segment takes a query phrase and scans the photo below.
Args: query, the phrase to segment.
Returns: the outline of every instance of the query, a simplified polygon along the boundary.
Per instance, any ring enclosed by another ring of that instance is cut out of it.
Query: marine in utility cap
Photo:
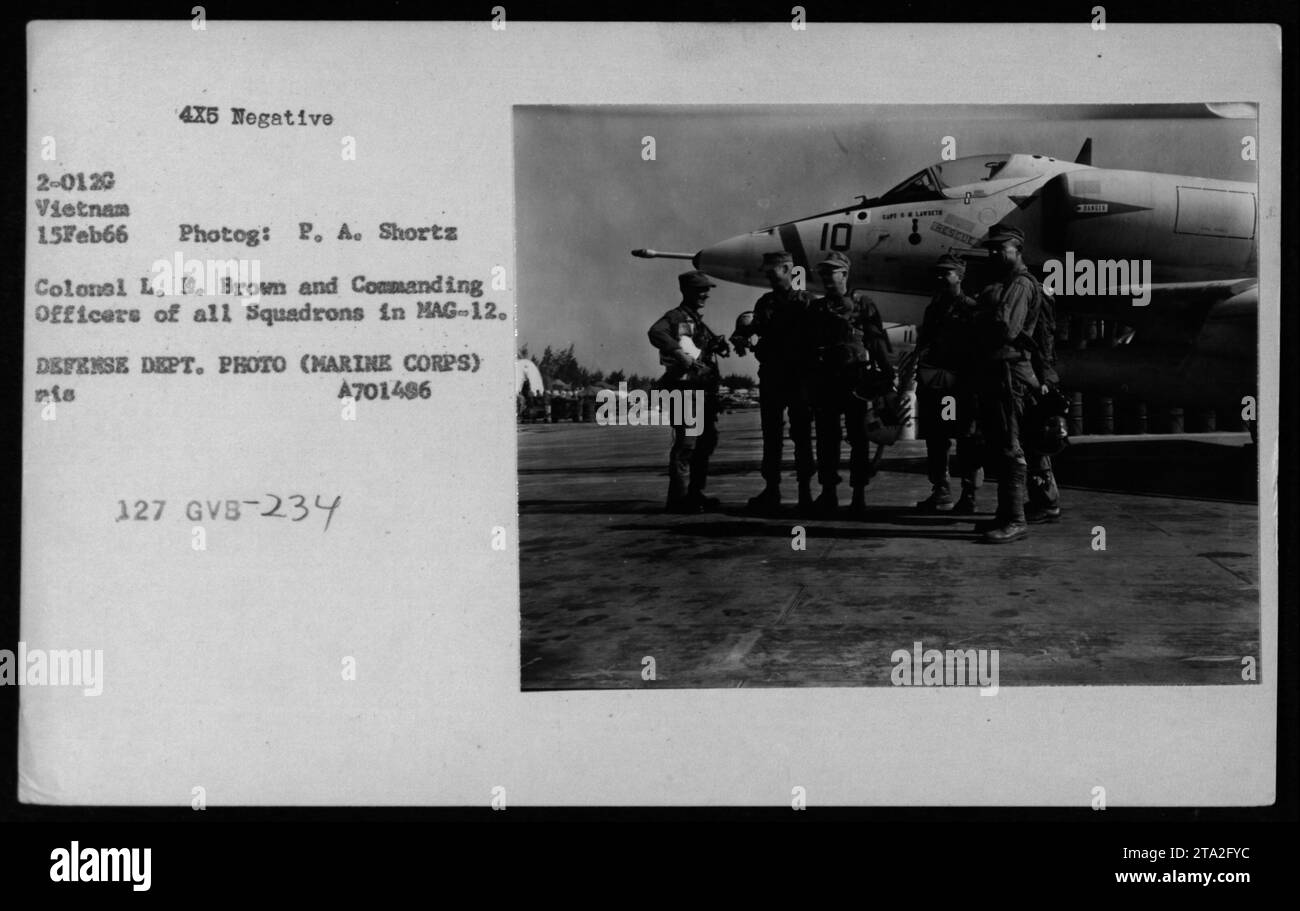
[[[966,262],[960,257],[951,253],[945,253],[935,263],[935,272],[942,273],[949,270],[955,271],[960,278],[965,275],[966,269]]]
[[[704,272],[692,270],[678,276],[682,299],[678,306],[664,314],[649,330],[649,340],[659,352],[665,371],[659,382],[661,389],[680,390],[694,398],[697,393],[703,398],[703,412],[693,432],[689,433],[683,415],[673,414],[673,444],[670,453],[667,511],[678,513],[695,513],[719,508],[718,500],[704,496],[710,457],[717,443],[717,393],[720,379],[717,358],[731,354],[726,340],[712,331],[703,321],[704,302],[715,283]]]
[[[873,471],[866,432],[869,405],[858,393],[867,385],[893,388],[894,374],[888,359],[889,345],[877,306],[864,292],[848,290],[850,260],[843,252],[830,251],[816,266],[826,294],[813,303],[810,316],[810,337],[817,359],[812,378],[815,404],[816,455],[821,492],[814,503],[814,512],[830,517],[837,512],[841,438],[847,436],[850,446],[850,485],[853,491],[851,511],[858,518],[866,514],[865,488]]]
[[[763,443],[761,472],[765,485],[762,491],[747,502],[748,509],[763,514],[774,515],[781,505],[780,482],[786,415],[789,419],[789,436],[794,446],[800,509],[809,512],[812,506],[810,483],[816,469],[812,438],[812,408],[807,379],[811,358],[808,323],[814,295],[793,287],[793,257],[787,250],[763,253],[759,266],[772,288],[756,301],[753,312],[741,313],[731,340],[741,353],[756,335],[755,353],[759,361],[760,409]]]
[[[1003,223],[999,223],[991,228],[987,237],[981,245],[987,247],[997,248],[1008,242],[1013,242],[1022,250],[1025,245],[1025,237],[1023,232],[1020,228]]]
[[[1039,285],[1023,262],[1024,232],[1018,228],[1001,223],[991,228],[983,246],[989,247],[998,275],[978,296],[973,336],[977,338],[976,368],[981,429],[988,445],[987,457],[998,476],[998,505],[994,520],[976,525],[986,543],[1006,543],[1027,537],[1025,505],[1028,469],[1026,456],[1019,435],[1019,426],[1025,411],[1025,397],[1040,387],[1022,340],[1034,338],[1038,316]]]
[[[690,289],[705,289],[717,286],[704,271],[693,270],[682,273],[678,276],[679,288],[683,291]]]
[[[705,272],[693,270],[678,275],[678,282],[682,297],[681,303],[658,320],[650,330],[650,340],[660,352],[660,361],[669,371],[669,379],[679,382],[688,371],[694,380],[709,373],[717,355],[727,356],[731,353],[725,339],[710,330],[703,322],[703,309],[711,288],[717,286]],[[716,382],[716,375],[710,378]]]
[[[915,505],[922,512],[952,511],[957,514],[972,514],[975,510],[981,458],[976,445],[976,409],[969,373],[970,347],[976,302],[962,291],[962,282],[966,269],[964,259],[946,252],[934,264],[936,290],[925,311],[917,337],[915,353],[917,385],[917,401],[922,433],[926,443],[927,472],[931,487],[931,495]],[[961,498],[954,505],[951,492],[948,454],[953,440],[957,448],[958,474],[961,480]],[[956,404],[955,409],[945,407],[945,403]]]
[[[1020,368],[1031,393],[1024,403],[1025,409],[1046,398],[1057,381],[1054,350],[1055,316],[1052,302],[1026,267],[1022,257],[1026,237],[1019,228],[1000,223],[991,228],[987,242],[1004,270],[1004,295],[1019,298],[1028,296],[1029,301],[1019,336],[1019,348],[1029,356],[1031,370]],[[1026,476],[1024,514],[1027,523],[1055,522],[1060,519],[1059,488],[1054,477],[1050,454],[1035,450],[1034,439],[1021,440],[1026,462]],[[1006,311],[1014,316],[1015,309],[1013,304]]]
[[[850,262],[848,257],[844,253],[837,251],[831,251],[815,266],[819,270],[842,270],[846,272],[850,271]]]

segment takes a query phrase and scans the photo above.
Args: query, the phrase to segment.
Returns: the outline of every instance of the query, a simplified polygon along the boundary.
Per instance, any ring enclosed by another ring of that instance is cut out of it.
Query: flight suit
[[[818,474],[824,496],[839,483],[840,445],[846,428],[850,449],[850,485],[856,492],[868,484],[872,472],[866,427],[870,406],[860,393],[871,386],[881,390],[893,384],[893,370],[888,360],[889,345],[878,310],[871,298],[858,290],[845,295],[820,297],[812,304],[809,323],[810,339],[814,357],[813,386]]]
[[[786,413],[789,417],[789,434],[794,446],[797,479],[801,487],[810,481],[816,470],[812,439],[813,415],[808,374],[810,357],[808,335],[809,312],[814,299],[813,294],[793,289],[773,290],[763,295],[755,305],[752,329],[759,337],[755,352],[759,361],[760,407],[763,441],[761,474],[766,484],[774,488],[780,483]]]
[[[669,506],[701,498],[707,482],[709,460],[717,444],[718,389],[720,384],[715,352],[719,343],[725,341],[705,324],[697,312],[680,304],[655,322],[648,332],[650,341],[660,352],[660,362],[666,369],[659,382],[660,389],[681,389],[685,393],[704,391],[704,414],[696,416],[701,423],[701,432],[695,436],[689,436],[679,416],[674,416],[672,445],[669,462]],[[682,339],[690,339],[701,354],[697,359],[682,349]]]
[[[1023,418],[1026,398],[1040,386],[1028,355],[1021,345],[1021,335],[1034,336],[1038,283],[1023,265],[1019,264],[1000,279],[986,286],[978,297],[973,332],[976,345],[976,358],[973,369],[979,403],[980,425],[985,439],[987,464],[996,470],[998,477],[998,505],[994,525],[998,528],[1013,524],[1023,526],[1027,462],[1020,438],[1020,425]]]
[[[927,452],[927,474],[933,489],[942,493],[941,502],[949,502],[948,454],[951,441],[956,440],[958,466],[962,487],[962,497],[973,505],[975,493],[978,487],[982,459],[977,446],[977,400],[971,374],[970,349],[972,323],[976,310],[976,301],[967,294],[944,289],[933,297],[924,314],[917,340],[916,354],[918,367],[918,409],[921,415]],[[955,419],[944,420],[947,409],[944,399],[953,398]]]

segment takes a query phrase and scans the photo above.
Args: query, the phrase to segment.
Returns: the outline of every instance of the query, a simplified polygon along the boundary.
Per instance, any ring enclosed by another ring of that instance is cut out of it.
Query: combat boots
[[[950,488],[947,483],[933,485],[931,494],[927,499],[916,502],[916,509],[922,512],[931,513],[944,511],[953,504]]]
[[[1060,520],[1061,512],[1060,505],[1046,506],[1029,503],[1025,506],[1026,522],[1032,524],[1052,523]]]
[[[865,486],[858,486],[853,488],[852,500],[850,505],[849,512],[851,517],[859,519],[866,517],[867,513],[867,509],[865,497]]]
[[[1027,479],[1026,521],[1033,524],[1058,522],[1062,513],[1059,504],[1059,491],[1052,470],[1031,473]]]
[[[824,486],[821,493],[816,499],[813,505],[815,513],[820,516],[827,517],[833,517],[838,511],[838,500],[836,490],[834,486]]]
[[[665,512],[672,514],[698,514],[703,512],[704,510],[701,504],[689,497],[682,496],[668,499],[665,506]]]
[[[759,494],[749,499],[747,503],[747,509],[752,512],[763,514],[777,512],[781,504],[781,497],[778,485],[768,483]]]
[[[999,528],[989,530],[984,533],[983,539],[985,543],[996,544],[1008,543],[1028,536],[1027,526],[1024,521],[1018,522],[1013,521]]]
[[[1004,480],[1000,479],[998,494],[999,503],[998,512],[1004,517],[1002,525],[984,532],[984,543],[997,544],[1007,543],[1027,537],[1028,533],[1024,510],[1025,488],[1027,469],[1024,464],[1018,464],[1011,467],[1008,478]]]
[[[999,500],[993,519],[977,520],[974,525],[974,532],[983,533],[1003,526],[1007,523],[1008,519],[1004,504],[1000,495]],[[974,506],[974,493],[972,491],[970,497],[973,512]],[[963,493],[962,499],[966,499],[967,494]]]
[[[696,512],[715,512],[720,510],[721,504],[719,498],[706,497],[701,490],[688,494],[687,501],[696,507]]]
[[[959,498],[950,511],[954,515],[969,515],[973,514],[977,511],[976,496],[973,489],[963,489]]]
[[[814,510],[814,500],[811,493],[810,483],[807,481],[799,481],[798,502],[797,509],[800,516],[808,516],[812,514]]]

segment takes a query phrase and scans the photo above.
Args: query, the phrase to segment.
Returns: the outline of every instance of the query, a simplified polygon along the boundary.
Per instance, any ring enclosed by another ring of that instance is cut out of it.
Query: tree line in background
[[[629,374],[622,370],[616,370],[606,374],[602,371],[589,369],[580,364],[574,352],[574,345],[570,344],[567,348],[558,351],[548,345],[540,357],[530,353],[527,344],[518,350],[518,358],[530,360],[536,365],[548,387],[557,380],[577,389],[602,383],[615,387],[625,382],[628,389],[652,389],[658,377]],[[729,374],[721,377],[721,385],[736,389],[747,389],[757,387],[757,382],[753,377],[737,374]]]

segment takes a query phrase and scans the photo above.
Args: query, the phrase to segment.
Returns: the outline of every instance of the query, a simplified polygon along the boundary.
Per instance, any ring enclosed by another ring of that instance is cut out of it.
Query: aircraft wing
[[[1155,284],[1144,287],[1119,288],[1115,295],[1093,296],[1057,294],[1054,299],[1058,321],[1071,316],[1111,320],[1135,330],[1136,337],[1144,342],[1156,344],[1182,344],[1194,342],[1209,320],[1255,319],[1258,306],[1258,278]]]
[[[1105,395],[1130,394],[1153,405],[1226,409],[1240,408],[1243,395],[1254,394],[1257,384],[1257,336],[1258,280],[1253,278],[1241,280],[1167,284],[1150,287],[1150,303],[1136,308],[1130,298],[1096,298],[1056,296],[1057,322],[1072,315],[1110,319],[1133,330],[1120,336],[1118,346],[1056,349],[1062,385],[1076,391]],[[1111,305],[1109,311],[1097,301]]]

